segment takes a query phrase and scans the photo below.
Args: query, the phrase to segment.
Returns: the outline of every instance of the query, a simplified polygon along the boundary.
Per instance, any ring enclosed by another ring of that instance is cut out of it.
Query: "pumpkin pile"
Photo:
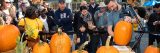
[[[16,26],[12,25],[1,25],[0,28],[0,52],[3,52],[11,50],[15,48],[16,46],[16,40],[20,34],[19,30]]]
[[[119,45],[123,46],[128,44],[131,39],[132,35],[132,24],[128,22],[124,21],[119,21],[116,25],[114,31],[114,40],[117,45]]]
[[[50,44],[51,53],[70,53],[71,49],[71,40],[67,34],[63,32],[62,31],[59,27],[58,29],[58,33],[53,34],[51,39]]]

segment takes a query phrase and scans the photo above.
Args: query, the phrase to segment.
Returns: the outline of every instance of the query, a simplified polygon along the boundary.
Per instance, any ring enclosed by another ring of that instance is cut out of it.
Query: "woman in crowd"
[[[15,20],[16,14],[16,7],[13,5],[12,5],[10,0],[3,0],[1,1],[0,12],[0,16],[2,21],[1,22],[1,23],[6,24],[12,24],[10,23],[16,24],[14,23],[13,22],[14,18]]]

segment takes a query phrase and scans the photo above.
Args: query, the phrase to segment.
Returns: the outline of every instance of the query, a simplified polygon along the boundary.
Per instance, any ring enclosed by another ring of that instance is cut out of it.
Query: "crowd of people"
[[[54,11],[54,9],[50,8],[49,7],[49,3],[45,2],[44,2],[41,4],[31,4],[29,1],[25,0],[20,0],[18,4],[18,8],[15,7],[10,0],[2,0],[0,8],[0,24],[3,25],[7,25],[11,24],[16,25],[19,29],[21,33],[24,33],[25,32],[27,38],[23,38],[28,41],[27,44],[28,47],[33,47],[34,44],[40,40],[46,41],[48,44],[51,37],[51,33],[57,32],[56,31],[57,26],[62,28],[62,30],[68,34],[75,46],[72,47],[73,49],[74,50],[79,48],[85,41],[89,40],[87,35],[89,34],[90,36],[90,41],[88,45],[83,49],[87,50],[90,53],[95,53],[98,47],[102,45],[103,47],[106,43],[106,41],[108,36],[112,36],[111,45],[113,45],[115,44],[113,40],[114,32],[114,30],[113,30],[115,26],[118,21],[123,20],[127,22],[133,23],[134,30],[132,36],[132,39],[128,45],[133,47],[133,43],[137,40],[135,40],[136,38],[134,33],[136,33],[134,31],[140,30],[141,32],[146,26],[149,32],[149,45],[153,45],[153,43],[156,39],[158,44],[160,44],[160,3],[156,3],[153,7],[152,12],[151,12],[147,9],[146,8],[139,5],[137,5],[137,1],[135,4],[130,5],[126,3],[120,3],[115,0],[112,0],[101,2],[98,4],[94,1],[96,0],[90,0],[90,1],[89,5],[86,1],[83,1],[81,2],[79,11],[72,13],[71,9],[67,8],[66,5],[65,0],[59,0],[58,2],[58,6],[59,8]],[[139,22],[140,23],[143,25],[142,27],[138,26]],[[72,34],[76,34],[76,38],[74,35]]]

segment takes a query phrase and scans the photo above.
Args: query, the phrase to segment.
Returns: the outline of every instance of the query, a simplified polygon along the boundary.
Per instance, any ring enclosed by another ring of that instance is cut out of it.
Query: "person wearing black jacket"
[[[89,33],[89,30],[91,30],[96,27],[93,25],[93,21],[91,14],[87,11],[89,9],[85,6],[81,6],[80,9],[80,11],[76,13],[74,17],[77,18],[73,20],[76,21],[74,23],[76,27],[73,28],[76,29],[77,35],[77,40],[76,49],[80,48],[78,47],[81,46],[85,41],[89,41],[88,40],[87,34]],[[90,39],[91,39],[90,43],[85,47],[86,51],[87,49],[89,53],[93,53],[93,50],[95,53],[96,50],[95,49],[97,48],[98,44],[97,40],[98,42],[99,39],[92,38],[96,36],[93,35],[90,35]],[[92,23],[90,23],[91,21]],[[96,39],[97,41],[95,41]]]
[[[95,0],[90,0],[90,3],[88,7],[89,7],[88,11],[91,13],[92,17],[93,18],[96,11],[99,10],[99,6],[98,8],[99,4],[97,4],[96,5]],[[93,21],[95,25],[95,20],[93,19],[94,20]]]
[[[74,14],[76,15],[73,17],[75,17],[74,22],[74,28],[77,35],[77,40],[76,49],[78,49],[86,40],[87,42],[87,36],[88,24],[87,23],[90,19],[91,21],[91,15],[88,13],[87,8],[86,6],[81,6],[80,9],[80,11]],[[86,49],[86,48],[85,47],[85,49]]]
[[[159,43],[160,45],[160,2],[159,4],[155,4],[153,7],[155,10],[155,12],[150,15],[147,25],[148,25],[148,30],[150,31],[149,36],[149,45],[153,45],[153,43],[156,39],[158,45]]]
[[[59,9],[56,10],[54,16],[55,21],[58,26],[62,27],[63,31],[66,32],[72,31],[73,30],[72,26],[73,27],[72,23],[73,21],[72,13],[71,10],[66,7],[66,5],[65,0],[59,0],[58,6],[59,4]]]

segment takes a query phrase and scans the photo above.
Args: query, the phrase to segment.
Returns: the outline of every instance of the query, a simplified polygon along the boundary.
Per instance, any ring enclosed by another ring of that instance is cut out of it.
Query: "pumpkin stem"
[[[83,51],[82,50],[78,50],[78,53],[82,53]]]
[[[57,28],[59,29],[57,30],[59,35],[63,34],[62,33],[62,29],[61,28]]]
[[[74,38],[74,44],[76,44],[77,35],[75,34],[73,34]]]
[[[82,48],[83,50],[85,46],[90,42],[90,38],[89,34],[87,34],[88,40],[89,41],[86,41],[79,47],[78,51],[82,51]]]
[[[107,40],[106,41],[106,46],[110,46],[110,42],[111,36],[108,36]]]
[[[20,41],[21,43],[23,40],[24,35],[25,37],[25,33],[23,33]]]
[[[44,44],[44,43],[41,39],[38,44],[39,46],[40,44],[40,46]]]
[[[21,38],[19,37],[17,38],[16,45],[16,53],[23,53],[25,48],[26,48],[27,41],[23,42],[22,43],[23,39],[23,38],[25,34],[26,33],[23,33]]]
[[[62,29],[61,28],[63,27],[59,27],[57,24],[56,27],[56,28],[59,35],[63,34],[62,33]]]

